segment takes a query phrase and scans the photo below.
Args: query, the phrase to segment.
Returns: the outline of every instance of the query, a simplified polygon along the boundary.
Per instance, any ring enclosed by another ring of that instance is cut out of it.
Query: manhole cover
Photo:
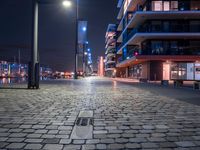
[[[93,111],[80,111],[79,115],[77,119],[71,135],[71,139],[92,139],[93,127]]]

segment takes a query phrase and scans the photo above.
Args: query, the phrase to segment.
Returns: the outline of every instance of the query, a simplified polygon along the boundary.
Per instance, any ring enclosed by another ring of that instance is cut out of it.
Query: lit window
[[[171,1],[171,10],[173,11],[177,11],[178,9],[178,1]]]
[[[164,11],[169,11],[170,9],[170,2],[166,1],[164,1]]]
[[[162,1],[152,1],[152,11],[162,11]]]

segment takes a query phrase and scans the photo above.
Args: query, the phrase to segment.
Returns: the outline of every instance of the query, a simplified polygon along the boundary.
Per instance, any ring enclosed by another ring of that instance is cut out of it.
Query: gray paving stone
[[[86,140],[86,144],[95,144],[100,143],[100,140],[98,139],[92,139],[90,140]]]
[[[47,138],[49,139],[45,139],[44,138],[43,143],[48,144],[58,144],[60,141],[60,139],[52,138]]]
[[[40,139],[35,139],[34,137],[33,139],[29,138],[31,139],[26,139],[25,142],[28,143],[40,143],[45,139],[38,138]]]
[[[195,145],[193,142],[189,141],[183,141],[179,142],[175,142],[178,146],[183,147],[194,147]]]
[[[115,150],[120,149],[124,149],[125,146],[122,144],[109,144],[108,147],[108,149],[114,149]]]
[[[77,144],[76,145],[80,144],[84,144],[85,142],[85,140],[73,140],[73,144]]]
[[[59,144],[45,144],[43,148],[45,150],[62,150],[63,149],[63,145]]]
[[[178,146],[173,142],[162,142],[164,143],[159,143],[160,147],[163,148],[176,148]]]
[[[48,130],[37,130],[36,129],[35,134],[44,134],[48,132]]]
[[[32,128],[35,129],[43,129],[47,126],[43,125],[33,125]]]
[[[158,148],[159,146],[155,143],[142,143],[141,146],[142,144],[142,148]]]
[[[82,150],[95,150],[95,145],[82,145]]]
[[[63,150],[80,150],[81,149],[81,145],[65,145]]]
[[[114,143],[114,139],[102,139],[101,138],[100,143],[106,144],[110,143]]]
[[[72,143],[72,140],[70,139],[61,139],[60,142],[62,144],[68,144]]]
[[[0,133],[6,132],[10,129],[7,128],[0,128]]]
[[[35,149],[33,150],[40,149],[42,148],[42,145],[40,144],[27,144],[25,147],[25,149],[30,149],[31,150]]]
[[[118,143],[126,143],[130,140],[129,139],[123,138],[119,138],[115,139],[115,142]]]
[[[137,149],[141,148],[140,144],[132,143],[127,143],[125,146],[126,148],[131,149]]]
[[[138,143],[142,143],[147,142],[147,139],[145,138],[131,138],[130,137],[129,142]]]
[[[6,137],[0,137],[0,142],[4,142],[9,138]]]
[[[5,148],[10,149],[21,149],[27,144],[23,143],[12,143],[10,144]]]
[[[9,144],[10,143],[4,142],[0,142],[0,148],[3,148]]]
[[[169,127],[165,125],[156,125],[156,128],[159,129],[168,129]]]
[[[28,134],[27,137],[30,138],[39,138],[43,135],[41,134]]]
[[[22,125],[20,126],[19,127],[19,128],[24,129],[28,129],[32,128],[32,125]]]
[[[18,142],[19,143],[24,141],[26,139],[24,138],[10,138],[6,141],[9,142]]]
[[[6,133],[2,132],[1,134],[0,132],[0,137],[6,137],[10,135],[12,133]]]
[[[25,133],[13,133],[8,136],[11,137],[17,138],[18,136],[18,138],[22,137],[26,137],[28,135]]]
[[[18,133],[22,131],[22,129],[11,129],[7,132],[14,133]]]
[[[105,149],[103,150],[107,149],[107,148],[106,144],[97,144],[96,147],[96,149]]]
[[[36,131],[33,129],[26,129],[21,132],[25,133],[34,133]]]

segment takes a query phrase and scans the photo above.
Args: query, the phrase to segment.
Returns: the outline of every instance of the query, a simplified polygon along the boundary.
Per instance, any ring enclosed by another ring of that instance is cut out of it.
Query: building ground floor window
[[[148,62],[144,62],[140,64],[132,65],[124,68],[119,72],[118,77],[127,78],[137,79],[140,80],[159,81],[166,80],[200,80],[200,63],[196,62],[180,62],[160,61],[150,61]]]

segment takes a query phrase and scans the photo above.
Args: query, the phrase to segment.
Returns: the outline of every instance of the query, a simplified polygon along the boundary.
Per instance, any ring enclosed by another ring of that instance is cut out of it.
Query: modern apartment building
[[[106,54],[105,59],[105,76],[110,77],[115,77],[116,73],[116,25],[114,24],[109,24],[107,30],[105,38],[106,39],[105,44],[106,42],[105,50],[106,48],[105,56]]]
[[[185,79],[189,71],[200,75],[200,0],[119,0],[118,4],[119,10],[120,8],[117,18],[119,22],[117,29],[118,33],[117,43],[117,54],[120,56],[117,60],[117,64],[119,76],[124,77],[137,78],[143,80],[160,80],[181,79]],[[196,80],[200,80],[200,77]]]

